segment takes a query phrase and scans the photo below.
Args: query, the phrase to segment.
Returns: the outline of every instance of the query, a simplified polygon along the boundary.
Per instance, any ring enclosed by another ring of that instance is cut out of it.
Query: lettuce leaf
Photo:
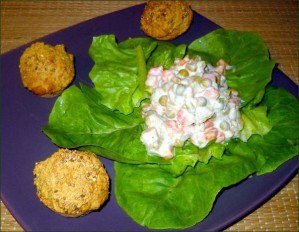
[[[255,134],[265,135],[266,134],[270,131],[272,126],[271,125],[267,116],[267,107],[263,106],[258,106],[258,107],[251,109],[243,108],[241,111],[241,117],[243,121],[244,126],[241,132],[241,138],[243,141],[247,141],[249,137]]]
[[[152,67],[158,66],[162,66],[166,69],[170,68],[173,64],[174,59],[177,58],[183,58],[186,52],[187,45],[183,44],[179,45],[176,45],[170,42],[164,41],[155,40],[151,38],[130,38],[130,39],[123,41],[119,43],[119,47],[123,49],[131,49],[139,45],[145,50],[149,47],[149,43],[155,44],[156,46],[154,50],[150,50],[148,51],[152,54],[148,57],[147,62],[147,68],[149,69]]]
[[[219,59],[224,59],[232,68],[226,71],[225,75],[227,79],[229,87],[237,90],[242,100],[242,107],[250,103],[255,105],[261,101],[265,90],[266,85],[270,82],[272,74],[272,70],[275,65],[274,61],[269,59],[269,54],[267,48],[259,36],[250,32],[243,32],[232,30],[218,29],[192,42],[188,47],[188,54],[191,56],[199,55],[210,64],[215,65]]]
[[[95,86],[96,90],[103,96],[102,100],[102,104],[114,110],[118,110],[124,114],[128,114],[132,112],[134,107],[138,107],[142,100],[147,97],[147,93],[145,91],[145,80],[147,75],[146,62],[145,61],[152,51],[157,45],[153,42],[148,41],[146,49],[144,49],[140,46],[136,45],[134,48],[126,49],[119,48],[114,35],[103,35],[98,37],[94,37],[91,45],[89,49],[89,53],[95,64],[89,74],[90,77]]]
[[[85,150],[90,150],[107,158],[121,162],[136,163],[165,163],[166,161],[160,157],[148,155],[144,146],[140,140],[140,135],[143,130],[144,124],[144,120],[140,116],[140,112],[137,107],[130,115],[125,115],[117,111],[112,110],[101,104],[101,97],[97,91],[93,88],[88,87],[82,84],[80,89],[74,85],[64,91],[62,95],[57,100],[50,115],[48,125],[43,128],[44,133],[51,138],[52,142],[62,147],[69,148],[77,148]]]
[[[186,228],[194,225],[206,217],[212,209],[215,200],[221,189],[236,183],[247,177],[257,169],[256,164],[256,157],[252,151],[245,147],[246,153],[242,147],[243,143],[241,143],[238,150],[232,148],[232,152],[225,155],[221,160],[214,158],[210,160],[209,164],[199,163],[194,167],[190,168],[182,175],[178,176],[174,176],[169,172],[158,165],[132,165],[115,162],[115,188],[114,190],[117,202],[128,215],[139,224],[154,229]],[[242,153],[235,152],[237,151],[241,150]]]
[[[148,97],[148,93],[145,88],[145,82],[148,69],[155,65],[161,65],[165,67],[170,67],[176,57],[181,57],[185,55],[186,45],[175,46],[169,42],[157,42],[156,40],[148,38],[131,38],[118,44],[114,35],[102,35],[94,38],[89,49],[89,54],[95,64],[89,74],[90,78],[94,84],[97,91],[103,96],[102,100],[102,104],[114,110],[117,110],[124,114],[130,114],[134,109],[134,107],[139,107],[142,100]]]
[[[187,228],[204,219],[210,212],[217,196],[222,189],[238,182],[255,173],[261,175],[273,171],[287,160],[298,155],[298,146],[299,130],[298,125],[299,105],[297,99],[285,90],[268,87],[265,93],[265,97],[261,103],[262,111],[266,108],[268,109],[269,121],[272,127],[269,133],[262,135],[253,135],[246,143],[238,139],[233,139],[229,141],[226,147],[225,153],[220,159],[212,156],[207,164],[201,162],[192,164],[191,159],[187,159],[188,165],[184,170],[180,169],[179,162],[186,164],[185,155],[177,155],[170,166],[157,165],[153,164],[149,165],[131,165],[115,162],[115,192],[117,202],[130,217],[138,223],[153,229]]]
[[[185,55],[187,46],[183,44],[177,46],[171,43],[163,41],[159,41],[156,49],[152,55],[148,58],[147,65],[148,69],[152,68],[150,67],[162,66],[166,69],[168,69],[172,66],[175,59],[176,58],[183,58]]]
[[[220,158],[224,151],[224,145],[213,143],[205,148],[200,149],[190,143],[182,148],[176,148],[176,159],[170,160],[166,160],[158,156],[149,156],[144,145],[140,139],[141,134],[145,127],[144,120],[141,116],[140,108],[135,108],[131,114],[126,115],[105,106],[101,103],[103,97],[94,89],[81,83],[81,89],[74,85],[67,89],[63,93],[56,101],[49,117],[48,125],[43,127],[43,131],[57,146],[68,148],[76,148],[84,150],[88,150],[107,158],[120,162],[139,164],[145,163],[166,164],[176,163],[169,169],[173,169],[176,174],[183,172],[190,164],[195,164],[199,161],[207,163],[209,159],[213,156]]]
[[[203,148],[199,148],[193,144],[189,141],[186,141],[185,145],[181,148],[175,148],[175,155],[173,159],[171,159],[170,165],[166,165],[160,166],[161,168],[166,170],[171,173],[175,176],[179,176],[183,174],[189,167],[194,167],[197,163],[198,162],[202,162],[206,164],[209,162],[212,157],[214,157],[218,159],[221,159],[225,151],[225,145],[217,143],[213,141]]]
[[[248,146],[254,151],[265,159],[265,163],[257,173],[259,175],[274,171],[276,169],[286,161],[298,155],[299,123],[299,104],[297,99],[287,91],[282,89],[272,87],[268,87],[261,105],[267,107],[269,121],[272,126],[270,132],[262,136],[260,135],[253,135],[248,141]]]

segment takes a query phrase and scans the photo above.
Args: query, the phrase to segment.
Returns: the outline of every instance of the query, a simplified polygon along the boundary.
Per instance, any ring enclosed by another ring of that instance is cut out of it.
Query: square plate
[[[34,164],[49,157],[57,148],[41,131],[42,126],[47,125],[48,117],[56,98],[40,98],[23,88],[20,78],[18,65],[21,54],[31,44],[28,44],[1,55],[1,98],[2,102],[1,145],[1,194],[2,200],[15,218],[26,231],[147,231],[148,229],[137,224],[123,212],[116,202],[113,190],[114,186],[114,178],[113,161],[101,158],[111,178],[111,195],[109,201],[100,211],[91,213],[83,217],[77,218],[65,218],[53,212],[47,208],[38,200],[33,182],[33,172]],[[274,172],[263,176],[250,178],[237,185],[222,191],[217,200],[212,211],[207,218],[188,230],[213,231],[223,230],[254,210],[284,187],[297,172],[298,164],[298,156],[284,164]],[[88,74],[94,64],[88,54],[88,49],[94,36],[105,34],[115,34],[119,42],[132,37],[145,36],[140,29],[139,23],[144,4],[136,6],[92,19],[41,38],[39,40],[53,45],[63,43],[69,52],[74,53],[76,71],[75,84],[81,82],[90,83]],[[179,44],[183,43],[187,44],[209,32],[220,27],[194,11],[194,19],[190,28],[187,32],[172,42]],[[276,68],[273,73],[272,85],[284,88],[296,96],[297,87],[286,75]]]

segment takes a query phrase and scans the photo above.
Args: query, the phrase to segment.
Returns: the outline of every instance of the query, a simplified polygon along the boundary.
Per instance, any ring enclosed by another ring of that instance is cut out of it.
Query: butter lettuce
[[[241,117],[244,125],[242,130],[241,133],[241,137],[243,141],[247,141],[249,137],[255,134],[265,135],[266,134],[270,131],[272,126],[271,125],[267,116],[267,107],[263,106],[258,106],[258,107],[251,109],[246,109],[246,108],[241,110]]]
[[[163,60],[163,63],[158,64],[168,68],[173,62],[176,57],[182,57],[185,53],[186,46],[182,45],[178,47],[168,42],[161,43],[149,38],[131,38],[118,44],[114,35],[102,35],[94,38],[89,49],[89,54],[95,64],[89,74],[89,75],[97,91],[103,96],[102,100],[102,104],[114,110],[117,110],[124,114],[130,114],[134,109],[134,107],[139,107],[142,100],[149,96],[145,89],[145,82],[147,75],[147,68],[151,68],[146,64],[156,65],[159,61]],[[146,63],[149,58],[150,62]]]
[[[52,141],[59,146],[67,148],[77,148],[85,150],[90,150],[107,158],[121,162],[132,163],[165,163],[166,161],[160,157],[148,155],[144,146],[140,140],[140,136],[144,126],[144,120],[140,115],[140,109],[135,107],[135,111],[128,115],[124,115],[118,111],[115,111],[101,104],[102,97],[96,90],[85,85],[81,84],[81,89],[74,85],[67,89],[57,100],[50,115],[48,125],[43,128],[44,133],[51,138]]]
[[[208,165],[199,162],[194,168],[190,168],[182,175],[176,177],[166,170],[156,165],[132,165],[115,162],[115,194],[117,202],[124,210],[129,215],[139,224],[154,229],[186,228],[194,225],[206,217],[211,210],[215,200],[220,191],[225,187],[239,182],[255,171],[257,163],[256,157],[252,151],[245,147],[246,153],[242,148],[242,143],[238,145],[239,150],[235,149],[225,155],[222,160],[212,158]],[[243,153],[237,153],[240,149]]]
[[[104,36],[94,37],[91,45],[89,51],[90,56],[95,63],[89,74],[90,77],[95,86],[96,90],[103,96],[102,100],[102,104],[114,110],[118,110],[124,114],[128,114],[132,112],[134,107],[138,107],[142,99],[146,98],[146,92],[144,92],[144,85],[147,73],[145,69],[145,55],[149,56],[150,52],[155,46],[155,44],[149,44],[147,52],[143,52],[141,47],[137,45],[135,49],[123,49],[118,46],[114,35],[102,35]],[[140,95],[140,87],[142,93]]]
[[[260,104],[267,107],[272,127],[271,131],[265,135],[254,135],[246,142],[236,139],[230,140],[226,147],[225,153],[221,159],[214,157],[210,157],[208,164],[202,163],[190,163],[188,167],[182,171],[178,167],[178,163],[174,162],[171,166],[151,165],[132,165],[115,162],[115,192],[117,201],[122,208],[138,223],[153,229],[178,228],[184,228],[192,226],[206,217],[212,209],[215,200],[221,189],[239,182],[252,174],[261,175],[273,171],[286,161],[297,155],[298,155],[298,146],[299,130],[298,126],[299,106],[298,102],[294,96],[283,90],[269,87],[266,90],[266,96]],[[285,132],[291,127],[293,127],[289,132]],[[180,156],[176,157],[180,162]],[[186,162],[183,158],[182,163]]]
[[[146,64],[147,68],[149,69],[152,67],[158,66],[162,66],[167,69],[171,67],[175,58],[181,58],[185,55],[187,46],[185,44],[177,45],[174,44],[169,42],[164,41],[160,41],[154,40],[150,38],[130,38],[130,39],[123,41],[119,43],[119,47],[122,49],[134,49],[137,45],[141,45],[144,50],[148,50],[150,53],[151,49],[148,49],[150,43],[151,44],[156,45],[154,50],[148,58]]]
[[[251,149],[264,158],[266,162],[257,172],[258,176],[273,171],[278,168],[281,164],[295,156],[298,155],[299,139],[299,104],[296,98],[285,90],[271,87],[268,87],[261,105],[267,107],[269,121],[272,126],[270,132],[262,136],[260,135],[255,135],[251,137],[247,143]]]
[[[213,143],[209,146],[203,149],[199,149],[190,143],[183,148],[177,148],[177,155],[175,159],[171,160],[166,160],[158,156],[150,156],[147,152],[143,144],[140,139],[141,134],[145,127],[144,118],[141,117],[141,108],[134,108],[133,112],[127,115],[111,109],[102,104],[102,95],[94,88],[81,84],[79,88],[74,85],[64,91],[62,95],[56,101],[49,117],[48,125],[43,128],[43,131],[56,145],[67,148],[76,148],[84,150],[88,150],[107,158],[120,162],[138,164],[146,163],[167,164],[177,164],[170,167],[175,170],[176,168],[184,170],[191,163],[199,161],[206,162],[213,156],[220,157],[224,151],[223,145]]]
[[[243,100],[242,105],[244,106],[250,103],[255,104],[260,102],[263,96],[266,85],[270,82],[272,75],[272,70],[275,66],[275,62],[269,59],[269,55],[268,50],[261,38],[254,33],[246,32],[241,32],[233,30],[218,29],[192,42],[188,47],[190,55],[199,55],[209,63],[215,65],[219,59],[224,59],[232,68],[225,73],[229,87],[237,90],[242,100]]]

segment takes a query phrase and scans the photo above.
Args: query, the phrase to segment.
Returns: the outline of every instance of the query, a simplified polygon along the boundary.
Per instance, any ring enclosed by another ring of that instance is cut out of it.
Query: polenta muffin
[[[193,12],[188,1],[153,1],[148,2],[145,7],[140,20],[141,26],[142,31],[147,35],[151,37],[155,38],[159,40],[170,40],[175,38],[184,33],[189,28],[193,18]]]
[[[71,54],[66,52],[65,47],[63,44],[53,46],[42,42],[36,42],[26,49],[20,58],[19,68],[20,70],[21,80],[25,88],[29,89],[32,92],[39,96],[47,97],[51,97],[56,96],[62,92],[72,81],[75,75],[74,60],[74,56]]]
[[[47,159],[43,161],[36,163],[33,171],[34,177],[34,184],[36,187],[38,197],[42,203],[55,212],[66,217],[76,217],[85,215],[92,211],[97,210],[106,202],[109,196],[109,177],[105,169],[103,164],[95,154],[90,152],[65,149],[60,149]]]

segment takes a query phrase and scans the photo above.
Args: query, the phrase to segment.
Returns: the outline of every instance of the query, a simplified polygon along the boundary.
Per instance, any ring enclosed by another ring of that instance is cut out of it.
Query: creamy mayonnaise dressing
[[[158,155],[165,158],[170,158],[174,156],[174,147],[182,147],[187,139],[195,145],[201,148],[205,147],[210,141],[215,140],[215,142],[222,143],[231,138],[240,136],[240,131],[243,126],[239,110],[241,104],[241,100],[238,96],[237,91],[228,88],[227,82],[224,73],[226,69],[230,68],[224,60],[219,60],[216,67],[206,63],[199,56],[192,60],[187,56],[182,59],[176,59],[173,66],[168,70],[164,70],[163,67],[157,67],[150,69],[146,82],[146,86],[152,94],[150,100],[150,104],[144,105],[142,110],[142,114],[145,119],[146,127],[141,136],[141,140],[144,144],[149,154]]]

